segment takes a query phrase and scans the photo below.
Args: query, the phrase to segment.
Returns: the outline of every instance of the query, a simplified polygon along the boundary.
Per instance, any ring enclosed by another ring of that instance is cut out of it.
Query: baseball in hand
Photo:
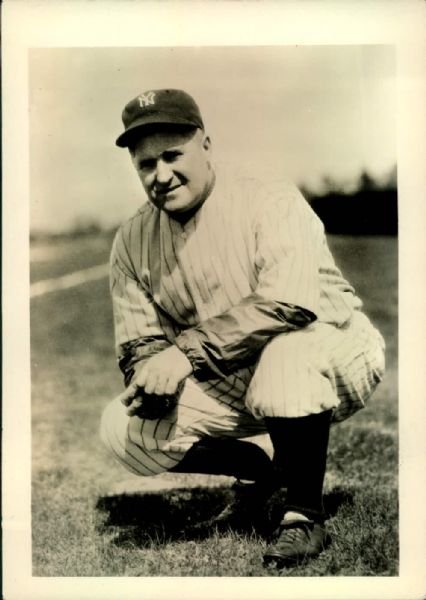
[[[145,419],[158,419],[162,417],[173,410],[176,406],[178,398],[178,394],[172,395],[162,395],[158,396],[154,394],[146,394],[141,388],[140,395],[133,400],[132,404],[128,407],[126,411],[129,416],[137,415],[139,417]]]

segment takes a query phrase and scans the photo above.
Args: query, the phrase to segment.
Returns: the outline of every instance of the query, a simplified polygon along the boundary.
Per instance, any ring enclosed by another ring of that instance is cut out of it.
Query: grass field
[[[329,240],[338,263],[364,300],[366,311],[384,335],[387,343],[387,373],[367,409],[332,429],[325,489],[325,501],[334,542],[320,557],[308,564],[277,572],[262,567],[261,558],[266,542],[260,531],[246,535],[235,530],[220,534],[213,530],[205,530],[195,536],[187,527],[188,523],[201,521],[223,506],[230,495],[230,478],[165,474],[156,478],[138,478],[129,474],[104,453],[98,438],[98,424],[103,405],[121,390],[121,380],[113,352],[113,331],[107,279],[98,280],[64,291],[59,291],[35,298],[31,301],[32,435],[33,484],[32,488],[33,576],[355,576],[394,575],[398,573],[397,316],[397,241],[391,237],[334,237]],[[32,246],[32,282],[53,277],[107,261],[110,241],[106,236]]]

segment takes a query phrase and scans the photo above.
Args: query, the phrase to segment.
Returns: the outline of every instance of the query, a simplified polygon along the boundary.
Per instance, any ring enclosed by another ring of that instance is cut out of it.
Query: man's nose
[[[166,162],[162,161],[158,161],[157,165],[156,174],[156,182],[160,185],[164,186],[168,184],[171,180],[173,176],[173,173],[170,167]]]

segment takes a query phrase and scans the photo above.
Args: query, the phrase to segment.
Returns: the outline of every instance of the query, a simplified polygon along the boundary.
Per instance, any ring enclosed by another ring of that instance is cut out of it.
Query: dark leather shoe
[[[330,537],[325,528],[325,526],[310,520],[306,521],[295,520],[293,521],[282,521],[278,529],[274,534],[278,537],[267,549],[264,556],[264,564],[275,564],[279,568],[296,564],[308,558],[312,558],[320,554],[325,547],[331,542]]]

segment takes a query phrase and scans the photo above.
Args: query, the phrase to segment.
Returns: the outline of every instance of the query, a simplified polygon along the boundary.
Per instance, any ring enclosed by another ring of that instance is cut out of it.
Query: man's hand
[[[155,355],[143,362],[141,368],[132,382],[120,396],[120,400],[127,408],[127,414],[132,415],[137,413],[143,404],[143,396],[173,396],[178,390],[180,383],[186,379],[192,372],[192,365],[185,355],[178,347],[173,345]]]

